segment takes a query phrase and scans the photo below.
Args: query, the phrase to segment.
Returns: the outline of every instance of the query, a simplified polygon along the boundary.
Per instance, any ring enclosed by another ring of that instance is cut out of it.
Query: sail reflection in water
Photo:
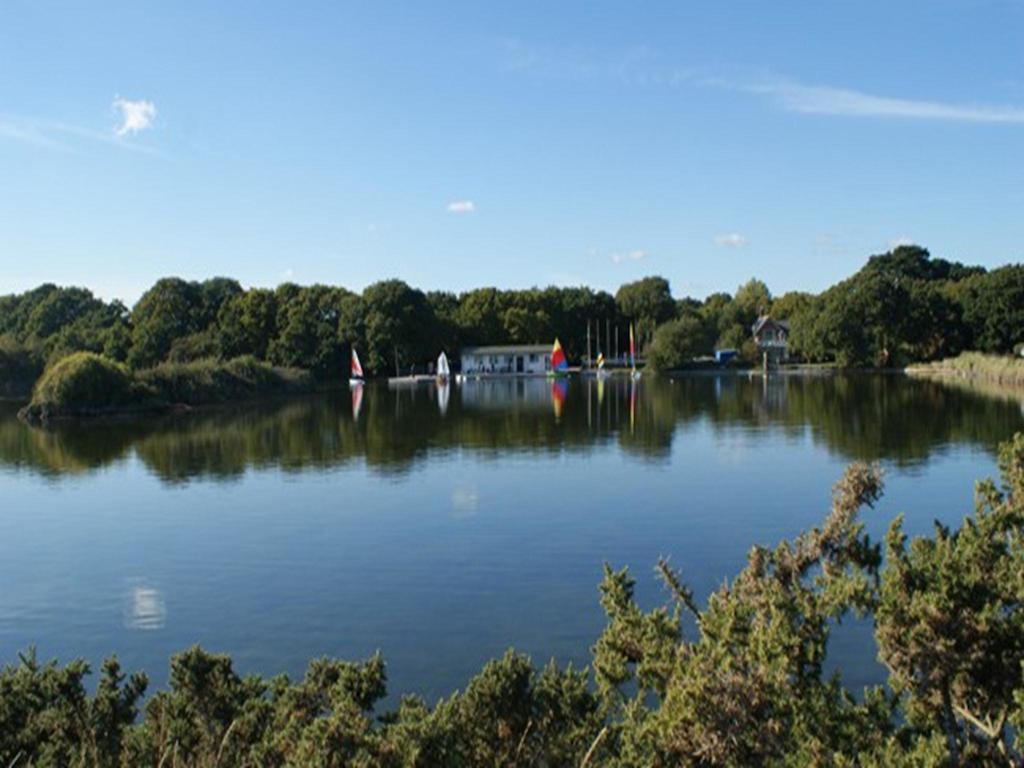
[[[448,379],[446,377],[443,381],[439,381],[436,385],[437,395],[438,409],[441,416],[445,416],[448,410],[451,386]]]

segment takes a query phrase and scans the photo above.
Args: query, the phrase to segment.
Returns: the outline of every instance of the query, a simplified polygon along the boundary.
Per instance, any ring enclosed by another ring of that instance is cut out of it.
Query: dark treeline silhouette
[[[1010,265],[991,271],[931,257],[922,247],[904,246],[870,259],[859,272],[818,295],[794,291],[775,298],[766,284],[753,278],[731,295],[719,292],[701,300],[673,297],[667,280],[653,276],[621,286],[615,295],[583,287],[510,290],[483,287],[460,294],[421,291],[395,279],[372,284],[360,294],[338,287],[286,283],[274,289],[244,289],[237,281],[221,277],[195,283],[172,277],[158,280],[130,310],[119,301],[103,302],[86,289],[46,284],[25,293],[0,297],[0,395],[25,392],[46,365],[75,351],[93,351],[140,370],[162,363],[250,355],[273,365],[307,370],[322,380],[339,376],[346,369],[349,347],[356,345],[369,372],[377,376],[426,366],[442,348],[455,355],[465,345],[550,342],[558,336],[571,360],[586,356],[588,323],[594,355],[600,332],[602,351],[609,353],[626,348],[626,326],[635,324],[641,345],[657,368],[672,369],[721,347],[737,348],[747,362],[756,359],[749,328],[761,313],[791,321],[791,351],[799,360],[834,361],[845,366],[890,366],[951,355],[967,349],[1006,354],[1024,340],[1024,265]]]

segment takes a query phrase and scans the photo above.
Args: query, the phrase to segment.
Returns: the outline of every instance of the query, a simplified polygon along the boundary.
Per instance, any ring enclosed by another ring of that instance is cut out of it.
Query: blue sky
[[[359,289],[380,278],[399,277],[423,289],[583,284],[609,289],[646,274],[666,275],[678,296],[730,289],[757,274],[777,293],[796,288],[819,291],[894,243],[912,239],[939,256],[992,266],[1021,259],[1024,193],[1024,1],[632,3],[61,2],[8,0],[0,6],[0,294],[48,282],[86,285],[103,296],[134,301],[157,277],[231,275],[248,285],[325,282]]]

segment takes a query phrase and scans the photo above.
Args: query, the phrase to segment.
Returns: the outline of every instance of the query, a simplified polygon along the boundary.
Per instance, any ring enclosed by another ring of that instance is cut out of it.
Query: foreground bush
[[[300,371],[276,368],[247,356],[223,362],[209,360],[180,364],[169,363],[135,373],[123,365],[91,352],[79,352],[62,359],[46,370],[34,389],[32,400],[20,413],[23,418],[35,422],[149,410],[159,410],[181,405],[194,406],[248,399],[264,395],[307,390],[313,385],[310,376]]]
[[[391,712],[375,712],[386,691],[385,665],[379,655],[360,663],[321,659],[311,662],[303,680],[240,678],[228,657],[193,648],[172,658],[169,689],[152,695],[136,723],[146,680],[141,674],[126,678],[113,658],[105,663],[96,695],[85,694],[85,663],[39,665],[32,653],[0,672],[0,765],[199,766],[763,766],[1020,766],[1024,720],[1024,435],[1001,449],[1002,489],[989,481],[978,486],[976,511],[956,531],[937,525],[934,536],[908,542],[897,519],[887,535],[884,567],[881,548],[867,539],[857,513],[882,493],[878,468],[853,464],[835,488],[832,507],[822,526],[774,548],[752,547],[746,567],[699,607],[682,578],[663,561],[657,569],[672,597],[670,605],[647,612],[636,604],[629,572],[607,569],[599,590],[608,625],[594,646],[591,670],[537,668],[513,650],[489,664],[459,692],[433,706],[409,695]],[[889,670],[888,686],[871,688],[855,698],[837,676],[824,675],[830,627],[852,612],[873,616],[880,658]]]

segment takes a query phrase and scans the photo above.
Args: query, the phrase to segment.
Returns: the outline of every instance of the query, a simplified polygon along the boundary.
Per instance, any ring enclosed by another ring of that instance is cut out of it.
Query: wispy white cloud
[[[612,262],[617,264],[632,261],[637,261],[645,259],[648,255],[647,251],[639,249],[635,249],[627,252],[612,252],[610,256]]]
[[[471,200],[459,200],[450,202],[447,206],[447,211],[452,213],[463,214],[473,213],[475,210],[475,203]]]
[[[0,115],[0,139],[9,139],[41,148],[75,152],[79,150],[82,142],[77,140],[114,146],[134,152],[152,155],[162,155],[156,148],[129,140],[128,136],[121,136],[115,131],[101,131],[77,125],[46,119],[5,115]]]
[[[129,136],[150,128],[157,114],[156,106],[153,102],[145,100],[132,100],[116,97],[113,102],[112,108],[119,113],[120,122],[114,132],[121,137]]]
[[[966,103],[882,95],[845,87],[804,83],[792,78],[776,77],[728,76],[697,66],[681,66],[657,49],[641,46],[614,53],[583,49],[558,49],[542,51],[517,40],[505,42],[506,70],[548,70],[564,77],[586,75],[617,77],[624,82],[642,87],[651,86],[673,87],[687,85],[724,89],[761,95],[770,99],[788,111],[809,114],[999,124],[1024,124],[1024,105]]]
[[[792,80],[783,79],[755,84],[732,86],[739,89],[769,97],[788,111],[809,114],[986,123],[1019,124],[1024,123],[1024,107],[1000,105],[961,104],[949,102],[889,97],[838,87],[803,84]]]
[[[733,232],[721,234],[714,237],[714,244],[721,247],[736,248],[741,248],[747,245],[748,241],[746,237],[741,234]]]
[[[0,137],[9,139],[45,148],[67,150],[65,146],[49,137],[32,124],[0,117]]]

